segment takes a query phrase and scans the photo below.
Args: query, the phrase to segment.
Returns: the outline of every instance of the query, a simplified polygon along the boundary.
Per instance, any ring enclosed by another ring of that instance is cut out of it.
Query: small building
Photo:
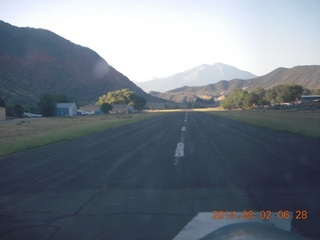
[[[113,106],[112,111],[112,113],[123,113],[127,114],[129,113],[133,113],[134,109],[133,110],[133,106],[123,105],[111,105]]]
[[[128,106],[128,113],[130,114],[134,113],[134,107],[132,106]]]
[[[58,103],[56,109],[56,116],[74,116],[77,112],[77,107],[75,103]]]
[[[0,107],[0,121],[5,120],[6,120],[6,109],[4,107]]]
[[[304,103],[308,103],[319,102],[320,100],[320,95],[305,95],[301,96],[301,102]]]
[[[253,108],[258,109],[265,109],[270,108],[270,105],[261,105],[253,104]]]
[[[98,105],[91,104],[87,105],[79,108],[81,109],[77,111],[79,112],[82,112],[83,115],[90,114],[101,114],[102,112],[100,108],[101,108],[101,105]]]

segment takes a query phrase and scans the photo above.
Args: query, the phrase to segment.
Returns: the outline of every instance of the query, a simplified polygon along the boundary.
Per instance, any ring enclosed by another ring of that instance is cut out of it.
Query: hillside
[[[146,93],[132,82],[125,76],[116,70],[95,52],[88,48],[77,45],[47,30],[39,29],[15,27],[0,20],[0,96],[7,102],[16,103],[33,104],[37,101],[39,96],[44,93],[57,94],[64,94],[81,103],[88,103],[97,101],[99,96],[107,92],[124,88],[128,88],[150,101],[157,101],[157,99]]]
[[[239,69],[229,65],[221,63],[216,63],[212,65],[204,64],[199,66],[173,75],[165,78],[158,78],[143,82],[137,82],[136,84],[140,87],[147,92],[152,91],[156,91],[163,92],[180,87],[185,86],[199,86],[216,83],[221,80],[229,80],[237,78],[244,79],[249,79],[257,76],[247,72]]]
[[[313,89],[320,88],[320,66],[316,65],[312,65],[310,66],[297,66],[290,69],[286,68],[279,68],[263,76],[250,79],[247,80],[235,79],[228,81],[224,80],[214,84],[210,84],[205,86],[195,87],[185,87],[179,88],[163,93],[151,93],[154,95],[161,98],[173,101],[179,102],[183,102],[189,99],[194,99],[198,97],[203,98],[210,98],[212,97],[217,98],[228,95],[232,90],[239,88],[244,89],[249,91],[258,87],[262,87],[266,89],[271,88],[274,86],[282,84],[297,84],[301,85],[305,88]]]

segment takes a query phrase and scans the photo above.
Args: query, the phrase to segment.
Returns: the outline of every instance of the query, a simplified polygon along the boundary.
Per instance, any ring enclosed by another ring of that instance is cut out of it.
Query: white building
[[[77,112],[77,107],[75,103],[58,103],[56,109],[56,116],[74,116]]]

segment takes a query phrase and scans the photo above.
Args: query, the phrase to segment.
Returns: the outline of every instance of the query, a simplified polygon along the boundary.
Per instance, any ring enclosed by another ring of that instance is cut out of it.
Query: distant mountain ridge
[[[230,80],[236,78],[245,79],[249,79],[257,76],[247,71],[244,71],[229,65],[221,63],[216,63],[212,65],[204,64],[173,75],[165,78],[158,78],[143,82],[137,82],[136,84],[140,87],[146,92],[153,91],[157,91],[162,92],[174,89],[179,87],[186,86],[199,86],[216,83],[221,80]]]
[[[48,30],[21,27],[16,27],[2,21],[0,23],[0,95],[6,102],[35,104],[42,93],[59,94],[65,94],[80,102],[87,103],[97,101],[99,96],[110,91],[126,88],[134,91],[139,95],[144,97],[148,100],[156,101],[156,98],[146,93],[121,73],[116,70],[94,51],[88,48],[77,45],[67,40]]]
[[[246,80],[240,79],[235,79],[228,81],[223,80],[216,83],[203,86],[195,87],[187,87],[187,86],[179,88],[163,93],[152,92],[153,95],[164,99],[173,101],[178,102],[184,102],[190,99],[194,99],[198,97],[203,98],[218,98],[222,96],[227,96],[232,91],[239,88],[249,91],[259,87],[262,87],[266,89],[272,88],[274,86],[282,84],[297,84],[303,86],[304,88],[315,89],[320,88],[320,65],[311,65],[309,66],[297,66],[289,69],[287,68],[279,68],[263,76],[258,77]]]

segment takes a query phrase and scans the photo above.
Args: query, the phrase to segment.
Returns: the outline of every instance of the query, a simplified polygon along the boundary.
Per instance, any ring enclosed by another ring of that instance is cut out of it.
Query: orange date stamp
[[[309,218],[308,217],[308,212],[305,210],[299,210],[295,211],[295,215],[294,213],[287,210],[280,211],[274,212],[268,210],[266,211],[244,211],[240,212],[234,211],[212,211],[213,214],[212,219],[232,219],[230,218],[237,219],[235,218],[242,219],[270,219],[274,218],[281,219],[296,219],[300,220]]]

